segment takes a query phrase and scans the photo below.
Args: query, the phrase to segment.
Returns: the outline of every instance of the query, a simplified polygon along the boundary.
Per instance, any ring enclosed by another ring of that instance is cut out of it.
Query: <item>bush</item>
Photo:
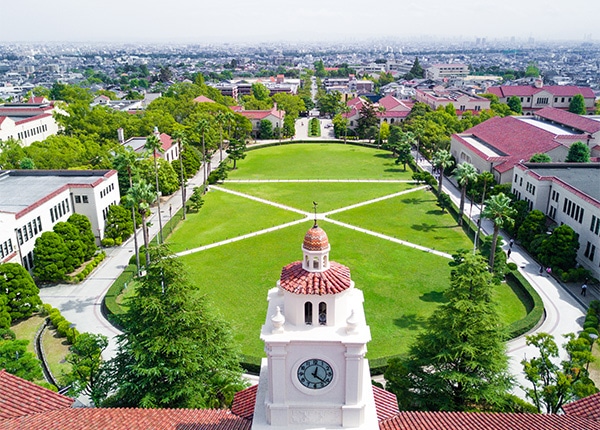
[[[111,247],[115,245],[115,239],[106,237],[101,240],[102,247]]]
[[[509,262],[508,264],[507,262],[507,266],[509,270],[514,272],[515,271],[518,269],[518,265],[517,264],[513,262]]]
[[[67,319],[62,318],[62,321],[56,326],[56,330],[59,336],[62,337],[66,337],[67,333],[71,327],[71,323],[66,320]]]
[[[599,336],[599,332],[598,332],[597,328],[590,327],[585,329],[584,328],[584,332],[588,334],[588,335],[592,334],[596,334],[594,335]]]
[[[591,272],[585,269],[580,267],[581,268],[572,268],[565,272],[561,272],[561,279],[565,282],[583,282],[585,279],[589,279],[591,276]]]

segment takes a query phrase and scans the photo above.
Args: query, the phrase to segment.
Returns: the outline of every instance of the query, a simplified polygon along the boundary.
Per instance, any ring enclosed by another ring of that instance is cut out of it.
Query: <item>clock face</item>
[[[310,359],[303,362],[298,368],[297,375],[299,382],[304,386],[311,389],[315,389],[315,390],[324,388],[332,382],[333,378],[333,369],[326,361],[319,359]]]

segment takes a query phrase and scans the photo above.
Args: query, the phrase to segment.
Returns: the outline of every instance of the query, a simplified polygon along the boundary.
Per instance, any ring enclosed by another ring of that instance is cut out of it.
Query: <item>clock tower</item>
[[[364,316],[362,292],[355,288],[348,268],[329,259],[330,246],[327,235],[316,221],[306,234],[302,246],[302,260],[289,264],[283,268],[277,286],[268,292],[268,312],[261,334],[267,356],[262,363],[254,413],[252,429],[377,429],[378,423],[365,346],[370,339],[370,331]]]

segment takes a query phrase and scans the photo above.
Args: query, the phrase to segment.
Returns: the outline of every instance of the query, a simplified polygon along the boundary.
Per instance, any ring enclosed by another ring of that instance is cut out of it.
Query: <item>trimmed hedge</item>
[[[529,331],[535,327],[543,317],[544,309],[542,299],[520,272],[516,271],[514,272],[509,272],[506,276],[518,286],[522,289],[523,297],[529,302],[524,305],[529,309],[528,313],[523,319],[516,321],[507,327],[506,332],[507,339],[515,338]]]
[[[56,330],[59,337],[66,337],[69,344],[73,344],[80,333],[76,328],[72,327],[72,323],[65,319],[61,314],[59,310],[55,308],[48,304],[44,304],[42,307],[42,313],[46,314],[51,323]]]
[[[101,308],[104,315],[114,325],[119,326],[119,315],[123,314],[124,312],[120,305],[116,301],[117,297],[120,295],[124,288],[126,283],[130,282],[136,275],[137,268],[135,264],[129,264],[111,286],[104,297]]]
[[[91,261],[87,263],[83,270],[75,276],[70,276],[67,282],[74,283],[79,283],[85,279],[93,270],[95,268],[99,265],[101,261],[103,261],[106,255],[105,251],[102,251],[94,257]]]

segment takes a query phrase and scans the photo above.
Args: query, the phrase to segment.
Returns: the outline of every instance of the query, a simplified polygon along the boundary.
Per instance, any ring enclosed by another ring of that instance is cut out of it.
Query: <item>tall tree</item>
[[[533,210],[528,213],[518,230],[517,236],[521,244],[524,248],[529,250],[532,243],[535,237],[546,232],[546,216],[541,210]]]
[[[74,224],[66,222],[59,222],[53,226],[53,231],[60,235],[68,249],[69,253],[67,260],[65,262],[67,272],[69,273],[80,266],[84,261],[86,248],[79,236],[79,230]]]
[[[449,151],[441,149],[437,151],[434,155],[433,162],[433,166],[438,169],[439,174],[438,183],[438,195],[441,194],[442,190],[444,171],[454,165],[454,162],[452,156]]]
[[[178,143],[179,147],[179,162],[181,194],[182,202],[182,219],[185,220],[186,218],[186,176],[184,175],[183,158],[184,149],[187,145],[187,137],[185,132],[183,128],[179,127],[179,128],[173,131],[173,136]],[[218,116],[219,119],[222,123],[223,119],[222,113],[219,113],[220,117]],[[222,127],[221,130],[221,148],[223,143],[222,134]]]
[[[586,112],[585,100],[582,94],[577,94],[571,99],[568,110],[569,112],[574,113],[580,115],[584,115],[588,112]]]
[[[411,147],[409,143],[405,142],[399,145],[398,150],[398,157],[394,163],[398,164],[402,163],[404,171],[406,171],[406,164],[411,162],[413,159],[411,151]]]
[[[245,141],[232,140],[226,152],[228,153],[229,158],[233,160],[233,170],[237,169],[237,161],[246,158],[246,145]]]
[[[108,340],[106,336],[99,334],[83,333],[78,336],[73,344],[70,348],[70,352],[66,357],[65,361],[71,364],[71,369],[65,378],[68,385],[70,384],[69,395],[76,396],[82,393],[89,395],[95,405],[100,405],[101,401],[105,398],[107,394],[104,390],[104,386],[101,382],[102,351],[108,346]]]
[[[269,99],[270,91],[266,86],[259,82],[255,82],[257,83],[253,83],[251,87],[253,96],[258,100],[263,101]]]
[[[162,218],[160,206],[160,196],[161,196],[159,184],[158,168],[158,164],[157,159],[163,151],[162,147],[162,143],[157,135],[157,133],[153,133],[146,138],[146,142],[144,147],[149,153],[153,160],[154,164],[156,192],[157,198],[157,210],[159,225],[158,242],[161,243],[163,242],[162,231]]]
[[[206,191],[206,185],[208,173],[207,172],[207,159],[205,139],[205,134],[209,131],[210,127],[210,122],[205,118],[201,118],[196,125],[196,128],[201,137],[202,153],[203,182],[203,190]]]
[[[590,161],[590,150],[588,146],[584,143],[580,141],[577,141],[570,146],[567,156],[565,160],[567,162],[571,162],[586,163]]]
[[[34,267],[33,272],[35,277],[42,282],[59,282],[65,279],[67,273],[67,269],[65,263],[69,256],[69,252],[60,235],[52,231],[42,233],[35,241],[34,254]]]
[[[76,226],[79,232],[79,236],[84,245],[84,251],[85,253],[84,258],[84,262],[92,258],[97,250],[94,234],[92,230],[92,225],[87,216],[81,214],[73,213],[66,221]]]
[[[5,330],[9,329],[12,320],[9,311],[7,303],[8,303],[8,298],[4,295],[0,293],[0,334]],[[2,338],[0,335],[0,339]]]
[[[511,199],[502,193],[500,193],[491,197],[487,200],[486,205],[481,214],[482,218],[490,219],[494,225],[493,237],[490,251],[489,262],[490,271],[493,271],[494,267],[495,253],[500,228],[510,225],[514,222],[512,217],[516,215],[516,211],[511,207]]]
[[[464,208],[466,197],[466,192],[468,185],[476,180],[477,176],[477,172],[475,168],[472,164],[464,162],[458,165],[454,172],[454,177],[456,178],[457,182],[461,189],[461,198],[459,212],[458,224],[462,226],[463,220]]]
[[[128,191],[126,198],[127,204],[136,207],[142,219],[142,229],[144,242],[146,261],[146,266],[150,265],[150,258],[148,250],[149,244],[149,236],[147,216],[149,211],[150,205],[156,200],[157,196],[151,185],[142,180],[140,180],[133,185]]]
[[[513,96],[512,96],[508,98],[507,103],[507,104],[511,111],[512,111],[518,114],[522,114],[522,105],[519,97]]]
[[[548,163],[552,161],[551,157],[548,154],[544,153],[537,153],[532,155],[529,161],[529,162],[536,163]]]
[[[194,408],[225,407],[231,403],[234,393],[245,386],[233,344],[233,340],[230,328],[212,312],[206,298],[188,281],[186,272],[180,261],[172,257],[165,246],[151,248],[151,264],[134,297],[128,301],[128,310],[122,319],[124,335],[119,336],[117,356],[111,361],[112,377],[115,387],[114,395],[108,400],[109,404],[124,407],[177,408]]]
[[[543,264],[554,269],[568,270],[576,265],[577,250],[579,249],[579,236],[568,224],[564,224],[555,228],[549,236],[544,239],[541,245],[538,257]]]
[[[377,130],[378,128],[378,120],[375,108],[372,103],[366,102],[361,108],[359,112],[359,117],[357,121],[357,132],[359,137],[363,139],[369,137],[370,140],[373,136],[370,135],[370,132],[373,127]]]
[[[39,296],[39,289],[35,284],[29,272],[22,266],[16,263],[5,263],[0,265],[0,298],[4,297],[7,300],[5,304],[12,321],[16,321],[31,316],[42,303]]]
[[[4,339],[0,338],[0,369],[4,369],[9,373],[29,381],[34,381],[42,378],[42,373],[39,361],[32,352],[27,351],[28,340],[20,340]]]
[[[428,320],[424,332],[418,335],[406,359],[392,359],[385,374],[386,388],[397,395],[401,409],[460,411],[484,409],[496,410],[503,401],[505,392],[510,388],[511,382],[508,372],[508,360],[504,349],[503,334],[497,323],[498,317],[493,296],[493,286],[491,274],[486,270],[487,263],[481,255],[465,253],[456,256],[449,287],[444,294],[448,302],[439,307]]]
[[[260,121],[259,136],[260,139],[272,139],[273,137],[273,127],[271,122],[267,119],[264,119]]]

